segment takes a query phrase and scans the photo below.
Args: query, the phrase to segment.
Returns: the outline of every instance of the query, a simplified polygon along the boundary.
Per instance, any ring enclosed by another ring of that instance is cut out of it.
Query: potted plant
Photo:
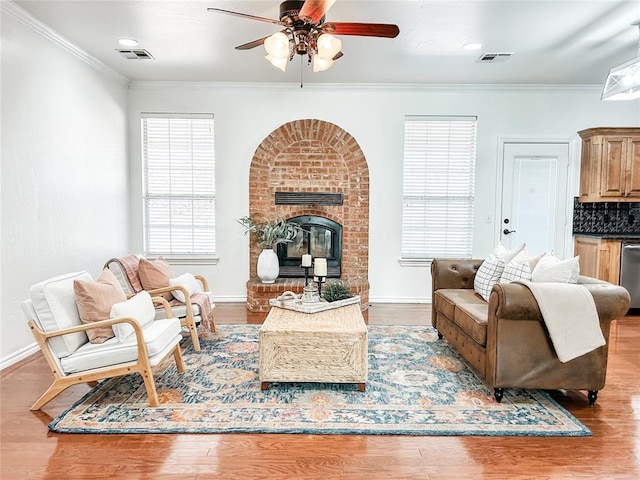
[[[323,295],[323,298],[328,302],[333,302],[353,297],[353,295],[345,284],[341,282],[335,282],[333,283],[328,283],[325,288]]]
[[[245,216],[237,221],[245,227],[245,234],[250,233],[254,233],[258,246],[263,249],[258,258],[257,269],[257,274],[263,283],[274,283],[279,273],[279,264],[277,255],[275,249],[278,244],[291,242],[302,228],[298,224],[284,220],[282,217],[277,217],[272,221],[266,220],[258,222],[249,216]]]

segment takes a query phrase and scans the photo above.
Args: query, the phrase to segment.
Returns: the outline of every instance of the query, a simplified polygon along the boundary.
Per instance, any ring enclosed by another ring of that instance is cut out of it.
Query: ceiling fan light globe
[[[337,53],[341,51],[342,45],[341,40],[334,36],[326,33],[320,35],[317,40],[317,55],[324,59],[332,59]]]
[[[275,57],[271,55],[266,55],[265,58],[268,61],[275,67],[279,69],[283,72],[285,72],[288,60],[287,57]]]
[[[325,58],[315,55],[313,59],[313,72],[315,73],[323,71],[328,69],[332,67],[335,62],[330,58],[329,59]]]
[[[289,38],[282,32],[277,32],[272,35],[268,37],[264,40],[264,47],[268,54],[274,57],[281,58],[287,58],[289,54]]]

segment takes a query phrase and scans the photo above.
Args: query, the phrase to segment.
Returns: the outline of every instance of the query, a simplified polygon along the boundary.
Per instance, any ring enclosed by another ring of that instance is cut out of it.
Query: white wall
[[[0,363],[6,366],[28,353],[35,342],[20,308],[20,302],[28,296],[31,285],[52,276],[82,270],[97,276],[106,260],[127,248],[129,217],[126,122],[126,87],[88,64],[52,38],[34,31],[41,27],[15,9],[5,11],[10,2],[3,2],[1,28],[2,53],[1,76],[2,105],[1,222],[2,232],[0,302]]]
[[[34,343],[18,305],[33,283],[55,275],[83,269],[96,276],[107,258],[141,250],[140,112],[213,112],[216,124],[218,265],[176,265],[176,273],[191,271],[206,274],[218,301],[244,299],[248,268],[248,240],[235,220],[248,213],[248,168],[255,149],[269,133],[282,124],[300,118],[319,118],[339,125],[358,141],[368,161],[371,181],[370,228],[370,276],[372,301],[427,301],[431,285],[427,267],[401,267],[398,263],[400,252],[403,120],[409,114],[477,115],[479,119],[475,236],[474,255],[484,256],[495,243],[497,227],[482,220],[495,212],[498,138],[577,138],[575,131],[594,126],[640,126],[640,102],[600,102],[598,88],[560,89],[544,88],[442,87],[388,87],[299,85],[184,85],[136,84],[128,93],[121,79],[107,72],[33,21],[22,19],[11,2],[2,2],[2,60],[1,69],[2,161],[0,170],[2,247],[0,258],[0,368],[30,353]]]
[[[430,297],[430,275],[427,267],[403,267],[399,266],[403,143],[403,123],[405,115],[478,115],[478,135],[474,255],[482,257],[489,253],[498,238],[495,222],[498,152],[498,138],[545,139],[574,139],[574,162],[578,161],[579,148],[577,130],[598,126],[640,126],[640,102],[601,102],[599,88],[491,87],[349,86],[337,87],[306,85],[302,89],[296,84],[272,86],[160,84],[156,83],[138,83],[132,85],[129,98],[129,124],[132,197],[131,233],[134,251],[142,250],[140,204],[140,112],[214,113],[215,119],[217,186],[217,249],[220,259],[217,266],[181,266],[180,271],[197,271],[206,275],[218,301],[243,299],[246,293],[244,284],[248,278],[248,241],[235,219],[248,214],[248,182],[249,166],[255,150],[266,136],[283,123],[300,118],[316,118],[334,123],[350,133],[362,148],[370,168],[370,256],[369,275],[371,301],[427,301]],[[483,222],[487,214],[494,218],[493,224]]]

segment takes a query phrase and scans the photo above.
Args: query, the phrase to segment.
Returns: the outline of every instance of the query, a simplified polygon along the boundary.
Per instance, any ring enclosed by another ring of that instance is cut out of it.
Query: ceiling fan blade
[[[343,51],[340,51],[331,59],[335,61],[337,60],[343,56],[345,55],[341,52]]]
[[[376,37],[395,38],[399,33],[399,28],[397,25],[389,24],[366,23],[346,22],[330,22],[322,25],[321,30],[326,33],[341,35],[366,36]]]
[[[247,50],[263,45],[266,38],[269,38],[267,37],[263,37],[265,38],[258,39],[235,47],[236,50]]]
[[[287,26],[279,20],[271,19],[264,17],[257,16],[226,10],[218,8],[209,7],[207,10],[210,11],[218,12],[250,19],[280,25]]]
[[[301,8],[298,16],[305,21],[317,25],[331,7],[335,2],[335,0],[306,0]]]

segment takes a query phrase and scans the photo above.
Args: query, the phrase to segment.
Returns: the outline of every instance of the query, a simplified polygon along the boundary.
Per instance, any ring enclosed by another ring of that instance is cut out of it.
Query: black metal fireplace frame
[[[303,235],[305,235],[306,247],[306,252],[311,253],[311,246],[309,236],[309,231],[314,227],[326,230],[331,233],[331,251],[327,257],[327,277],[332,278],[341,278],[342,242],[342,225],[325,217],[313,215],[304,215],[290,218],[289,217],[288,221],[299,224],[303,229]],[[277,245],[277,252],[279,260],[280,270],[279,276],[287,278],[297,278],[304,277],[304,269],[301,268],[301,257],[289,257],[287,252],[288,248],[286,243]]]

